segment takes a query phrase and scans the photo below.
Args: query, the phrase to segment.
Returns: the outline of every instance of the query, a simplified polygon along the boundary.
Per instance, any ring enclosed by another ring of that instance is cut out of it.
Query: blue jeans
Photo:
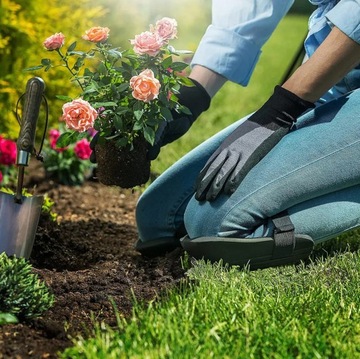
[[[212,153],[230,132],[248,118],[241,119],[203,143],[183,157],[153,182],[140,198],[137,206],[136,217],[140,239],[145,242],[160,238],[170,238],[176,236],[177,231],[184,226],[191,239],[206,236],[231,237],[255,237],[272,236],[273,230],[271,217],[286,209],[295,227],[295,232],[309,235],[318,243],[336,236],[360,225],[360,90],[356,90],[348,94],[319,106],[300,117],[292,130],[251,170],[235,192],[231,196],[222,195],[212,202],[199,202],[194,199],[195,182],[198,174]]]

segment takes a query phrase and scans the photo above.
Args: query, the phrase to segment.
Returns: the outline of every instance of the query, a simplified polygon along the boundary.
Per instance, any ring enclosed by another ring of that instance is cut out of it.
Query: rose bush
[[[48,177],[58,183],[68,185],[81,185],[87,178],[91,177],[95,165],[91,163],[89,159],[91,154],[90,141],[95,133],[92,131],[88,131],[84,133],[85,137],[71,145],[64,147],[59,147],[57,142],[63,131],[63,129],[58,130],[53,128],[48,131],[48,137],[44,142],[44,146],[42,151],[44,168]]]
[[[65,147],[85,137],[88,130],[93,128],[99,132],[98,141],[102,142],[109,140],[115,141],[118,147],[128,146],[132,149],[135,139],[142,135],[148,143],[153,144],[156,130],[161,122],[172,120],[171,111],[189,113],[188,109],[178,103],[177,93],[181,85],[192,86],[192,82],[185,76],[178,75],[189,65],[181,61],[174,61],[174,57],[189,51],[176,51],[168,42],[177,37],[177,23],[175,19],[164,18],[149,26],[150,30],[135,36],[130,42],[132,49],[122,50],[108,43],[110,29],[105,27],[94,27],[86,31],[82,38],[94,45],[88,50],[75,50],[78,44],[74,41],[64,52],[65,38],[62,33],[58,33],[45,40],[43,44],[47,51],[57,53],[60,59],[61,67],[52,59],[48,58],[42,59],[41,64],[26,70],[32,71],[42,69],[48,71],[53,68],[65,68],[71,73],[72,79],[79,89],[79,97],[75,99],[64,96],[57,96],[68,102],[63,105],[63,113],[61,118],[65,123],[68,130],[61,135],[58,141],[59,147]],[[87,61],[91,62],[89,67],[84,67]]]
[[[7,139],[0,135],[0,184],[5,185],[16,184],[16,177],[17,171],[15,166],[17,153],[17,146],[15,141]]]

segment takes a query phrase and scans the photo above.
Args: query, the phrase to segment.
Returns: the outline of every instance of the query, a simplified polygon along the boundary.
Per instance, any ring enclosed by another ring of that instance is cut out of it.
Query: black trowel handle
[[[36,129],[39,112],[45,87],[45,83],[42,79],[38,77],[34,77],[27,82],[21,127],[21,128],[17,144],[18,153],[17,164],[26,166],[28,165],[29,157],[33,150],[34,146]]]

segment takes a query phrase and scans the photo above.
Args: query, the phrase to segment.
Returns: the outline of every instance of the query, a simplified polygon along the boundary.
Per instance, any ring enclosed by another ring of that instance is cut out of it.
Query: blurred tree
[[[53,55],[42,47],[42,43],[49,36],[57,32],[62,32],[67,36],[66,41],[68,45],[73,41],[75,37],[80,37],[83,32],[94,24],[106,12],[99,6],[89,6],[90,0],[55,0],[51,1],[41,0],[36,1],[18,0],[0,0],[0,111],[1,115],[0,128],[0,133],[5,133],[12,138],[16,138],[19,130],[15,115],[15,108],[17,100],[24,91],[28,79],[33,76],[38,76],[43,78],[46,84],[46,95],[49,100],[50,110],[50,121],[57,121],[61,112],[61,102],[54,99],[56,94],[70,94],[74,86],[70,83],[68,74],[64,71],[51,71],[47,72],[39,71],[33,73],[23,72],[23,69],[39,64],[41,59]],[[44,114],[42,110],[39,121],[39,129],[44,127]],[[41,131],[37,131],[39,136]]]

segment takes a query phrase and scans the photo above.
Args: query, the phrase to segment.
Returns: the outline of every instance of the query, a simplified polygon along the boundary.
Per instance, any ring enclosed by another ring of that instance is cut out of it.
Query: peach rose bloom
[[[155,78],[152,70],[146,69],[136,76],[133,76],[130,80],[130,86],[133,90],[132,94],[135,99],[145,102],[149,102],[157,97],[161,86],[159,81]]]
[[[60,32],[61,33],[57,33],[49,37],[43,42],[43,46],[48,50],[50,51],[60,49],[64,44],[65,40],[65,36]]]
[[[71,102],[65,103],[62,108],[63,113],[62,118],[65,122],[68,129],[74,130],[78,132],[84,132],[93,127],[94,122],[98,115],[97,111],[91,106],[89,102],[81,99],[76,99]]]
[[[174,19],[166,17],[165,17],[160,20],[157,21],[153,30],[155,32],[165,41],[176,38],[177,32],[177,21]]]
[[[88,41],[95,42],[95,43],[104,42],[108,39],[109,35],[110,29],[106,27],[93,27],[91,28],[84,33],[86,34],[82,36],[82,38]]]
[[[145,31],[140,34],[135,36],[135,39],[129,41],[133,46],[134,44],[133,50],[134,48],[135,53],[140,54],[140,55],[147,54],[151,56],[156,56],[159,52],[163,44],[163,40],[159,37],[157,33],[154,33],[149,31]]]

